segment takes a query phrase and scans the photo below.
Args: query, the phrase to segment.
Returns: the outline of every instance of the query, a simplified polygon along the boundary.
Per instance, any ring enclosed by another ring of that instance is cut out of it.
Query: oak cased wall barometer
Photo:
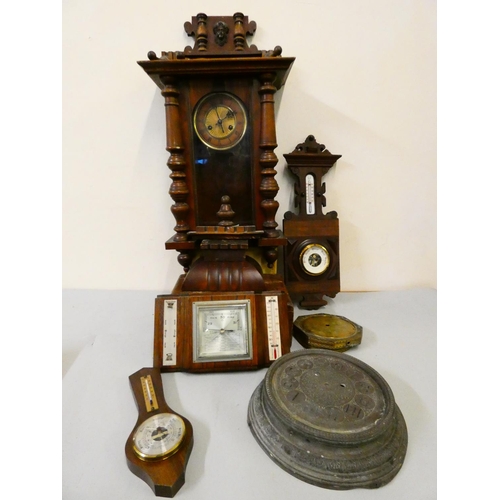
[[[184,24],[186,33],[194,38],[195,44],[179,52],[148,53],[148,60],[138,62],[160,89],[165,100],[167,152],[171,153],[167,163],[172,181],[169,192],[173,202],[171,209],[175,219],[175,233],[165,244],[167,249],[176,251],[183,270],[171,294],[156,297],[155,313],[154,365],[164,371],[182,370],[199,372],[249,369],[267,366],[290,349],[293,307],[282,277],[277,272],[278,249],[287,243],[275,220],[278,204],[275,198],[279,188],[275,179],[277,159],[274,95],[285,83],[294,58],[282,57],[280,46],[270,51],[261,51],[246,41],[256,31],[256,24],[240,13],[225,17],[199,14]]]

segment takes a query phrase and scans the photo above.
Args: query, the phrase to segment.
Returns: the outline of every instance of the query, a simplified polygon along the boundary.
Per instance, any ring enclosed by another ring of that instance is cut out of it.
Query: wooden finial
[[[218,225],[228,227],[236,225],[232,220],[235,214],[230,204],[230,197],[226,195],[221,197],[221,206],[217,214],[218,218],[221,219]]]

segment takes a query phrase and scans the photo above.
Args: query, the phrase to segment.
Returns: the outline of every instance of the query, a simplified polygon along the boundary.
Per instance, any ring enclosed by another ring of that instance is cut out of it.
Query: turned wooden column
[[[275,179],[276,171],[274,167],[279,162],[274,150],[277,146],[275,127],[274,108],[274,95],[277,89],[274,84],[276,77],[276,73],[265,73],[260,76],[261,87],[259,89],[261,108],[261,132],[259,148],[261,152],[259,161],[261,169],[262,181],[261,179],[260,191],[262,200],[260,205],[264,215],[263,227],[266,237],[275,238],[279,236],[279,231],[276,229],[278,225],[275,219],[276,213],[279,207],[279,203],[275,200],[279,187]]]
[[[195,42],[195,46],[197,50],[202,51],[207,51],[207,43],[208,38],[207,27],[207,15],[203,13],[199,13],[196,17],[197,26],[196,24]],[[189,23],[184,23],[187,24],[189,25]]]
[[[233,15],[234,23],[235,21],[234,28],[234,43],[236,51],[244,51],[246,44],[246,32],[244,26],[244,15],[238,12]]]
[[[175,80],[170,77],[165,77],[162,81],[165,86],[161,93],[165,99],[166,123],[166,148],[170,155],[167,164],[171,171],[170,177],[172,181],[169,191],[170,196],[174,202],[171,209],[176,221],[174,241],[186,241],[189,227],[186,219],[190,209],[187,200],[189,193],[188,187],[186,183],[186,161],[184,155],[185,148],[183,144],[181,131],[177,124],[180,123],[179,102],[178,98],[179,92],[175,84]]]

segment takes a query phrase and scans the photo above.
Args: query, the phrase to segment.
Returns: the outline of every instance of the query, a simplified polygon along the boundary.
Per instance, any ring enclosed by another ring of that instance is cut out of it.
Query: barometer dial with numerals
[[[177,415],[172,413],[160,413],[150,417],[141,424],[134,433],[133,440],[133,448],[137,456],[145,460],[150,460],[167,458],[177,451],[185,435],[185,425],[183,419]]]
[[[250,304],[248,300],[226,302],[222,301],[212,302],[198,302],[193,304],[193,325],[194,345],[193,362],[202,362],[219,360],[227,360],[252,359],[252,349]]]

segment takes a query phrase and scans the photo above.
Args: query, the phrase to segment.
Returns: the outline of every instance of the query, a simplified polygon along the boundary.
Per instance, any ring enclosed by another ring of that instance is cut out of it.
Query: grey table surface
[[[374,499],[423,500],[437,498],[436,363],[436,291],[430,288],[399,291],[341,293],[318,312],[342,315],[361,325],[363,329],[363,343],[347,352],[377,370],[389,384],[406,421],[409,436],[407,456],[400,472],[388,485],[376,490],[333,491],[310,485],[297,479],[274,464],[255,441],[247,426],[247,408],[252,393],[265,376],[266,369],[241,373],[207,374],[162,374],[165,396],[169,406],[190,420],[194,428],[194,447],[186,470],[186,483],[175,497],[183,500],[206,498],[229,499],[320,499],[345,497],[354,500]],[[66,291],[63,299],[64,327],[63,336],[82,335],[89,340],[63,377],[63,446],[62,497],[67,500],[133,499],[138,500],[155,498],[152,489],[128,470],[124,452],[125,442],[137,419],[137,411],[128,380],[129,375],[152,364],[154,292],[118,292]],[[312,312],[296,309],[295,317]],[[294,340],[292,350],[303,348]]]

